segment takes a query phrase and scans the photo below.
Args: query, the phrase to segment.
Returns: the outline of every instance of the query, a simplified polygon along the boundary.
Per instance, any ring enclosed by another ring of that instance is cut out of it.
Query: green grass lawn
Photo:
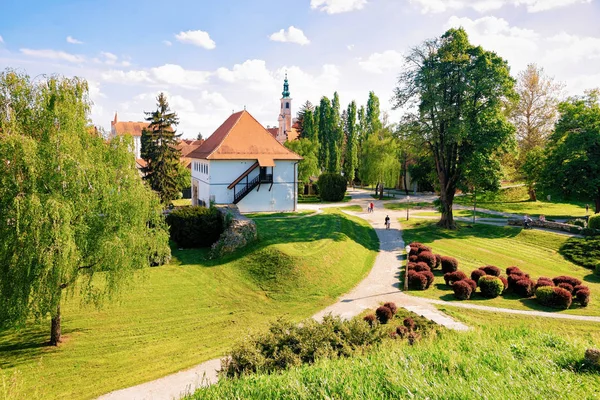
[[[349,206],[346,206],[338,208],[341,210],[345,210],[355,212],[360,212],[364,211],[362,207],[359,205],[353,205]]]
[[[299,196],[298,201],[299,204],[304,204],[321,203],[325,204],[338,203],[336,202],[330,202],[322,201],[319,196],[312,195],[310,196]],[[346,194],[341,202],[348,202],[350,201],[352,197]]]
[[[414,209],[430,209],[434,207],[433,203],[423,202],[413,202],[405,203],[407,202],[404,202],[400,203],[384,203],[384,208],[391,210],[406,210],[407,206],[409,206],[411,210]]]
[[[378,248],[376,233],[366,222],[333,210],[301,220],[287,219],[256,219],[260,242],[222,261],[206,261],[206,250],[173,250],[174,260],[170,265],[148,269],[124,292],[119,303],[108,304],[100,311],[93,308],[80,308],[80,299],[76,296],[63,305],[63,327],[64,343],[57,348],[43,346],[49,335],[49,322],[20,330],[7,330],[0,332],[0,398],[21,399],[90,399],[107,392],[152,380],[222,355],[250,332],[263,329],[276,318],[283,317],[294,321],[303,319],[332,303],[367,275],[373,264]]]
[[[391,341],[363,355],[345,359],[322,360],[311,366],[303,366],[272,375],[258,374],[236,379],[223,380],[214,386],[196,392],[192,399],[271,399],[281,398],[298,400],[321,399],[355,399],[359,400],[400,399],[557,399],[593,399],[600,390],[599,368],[586,365],[583,361],[585,351],[594,342],[584,337],[563,337],[562,332],[511,325],[482,327],[465,332],[445,331],[430,339],[417,342],[412,346],[405,341]]]
[[[294,218],[302,216],[310,215],[316,212],[312,210],[300,210],[302,211],[290,212],[279,212],[271,213],[267,212],[257,213],[247,213],[243,215],[249,218],[255,219],[266,218]]]
[[[454,217],[472,218],[473,214],[472,210],[453,210]],[[476,211],[476,218],[506,219],[505,217],[498,215],[486,213],[484,212]],[[422,216],[432,216],[441,217],[441,213],[436,211],[419,211],[417,215]]]
[[[468,303],[514,309],[537,310],[584,315],[600,316],[600,276],[594,275],[593,271],[577,265],[565,259],[559,252],[560,248],[569,238],[563,235],[540,231],[476,224],[472,229],[462,225],[461,229],[455,231],[443,230],[437,227],[433,221],[405,221],[401,219],[400,222],[403,228],[403,237],[406,242],[418,241],[432,247],[434,253],[455,257],[459,262],[459,269],[468,275],[475,269],[485,265],[494,265],[503,269],[516,265],[536,279],[540,276],[553,277],[561,275],[569,275],[581,279],[591,290],[591,301],[587,308],[574,305],[568,310],[558,311],[541,306],[533,299],[520,299],[511,294],[492,299],[482,298],[478,292]],[[410,291],[410,295],[452,301],[459,301],[454,298],[451,288],[444,283],[441,272],[437,269],[435,283],[427,291]]]
[[[191,206],[191,199],[178,199],[172,201],[172,204],[177,207],[187,206]]]
[[[544,215],[549,219],[567,219],[573,217],[580,217],[585,215],[585,202],[557,201],[542,201],[530,202],[526,187],[515,187],[500,190],[499,194],[483,194],[477,196],[477,207],[490,210],[518,214],[527,214],[534,216]],[[466,196],[457,196],[454,203],[472,207],[473,203],[473,198],[470,194]]]
[[[596,346],[600,343],[600,323],[585,321],[579,321],[538,317],[534,317],[522,315],[473,310],[448,306],[437,306],[439,310],[447,314],[453,318],[464,323],[470,327],[484,329],[494,327],[503,327],[532,329],[543,332],[551,332],[559,335],[563,337],[575,338],[584,342],[591,347]]]

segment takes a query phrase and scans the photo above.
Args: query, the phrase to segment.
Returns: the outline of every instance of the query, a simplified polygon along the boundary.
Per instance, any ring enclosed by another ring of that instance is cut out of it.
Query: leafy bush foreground
[[[274,398],[297,399],[398,399],[402,398],[421,399],[534,399],[593,398],[600,390],[600,368],[585,361],[584,354],[588,344],[576,339],[565,339],[558,334],[522,327],[513,328],[501,327],[476,329],[466,332],[443,331],[433,340],[420,341],[412,347],[405,342],[384,343],[371,352],[345,359],[321,360],[312,366],[303,366],[278,374],[262,374],[234,379],[226,379],[206,389],[199,389],[190,399],[259,399]]]

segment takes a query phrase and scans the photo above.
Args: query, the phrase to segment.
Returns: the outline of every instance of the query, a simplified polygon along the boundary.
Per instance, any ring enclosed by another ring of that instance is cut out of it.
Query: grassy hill
[[[273,320],[283,316],[291,320],[301,320],[332,303],[366,276],[373,264],[378,246],[376,234],[364,221],[335,211],[304,218],[257,219],[260,243],[220,261],[206,261],[204,250],[173,250],[174,260],[170,265],[145,270],[122,295],[118,302],[107,304],[101,310],[80,307],[79,296],[68,299],[63,309],[63,331],[65,342],[58,348],[44,346],[49,330],[49,322],[19,330],[0,331],[0,398],[21,399],[90,399],[109,391],[149,381],[222,355],[250,332],[263,329]]]

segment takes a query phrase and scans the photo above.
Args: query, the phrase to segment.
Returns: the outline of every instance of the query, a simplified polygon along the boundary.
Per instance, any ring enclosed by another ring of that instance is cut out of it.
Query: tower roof
[[[288,79],[287,76],[287,72],[286,72],[284,81],[283,90],[282,94],[283,98],[289,98],[290,96]]]
[[[219,160],[240,160],[257,159],[261,165],[273,165],[273,160],[301,160],[302,157],[283,146],[247,111],[242,111],[232,115],[197,149],[187,157],[198,159]]]

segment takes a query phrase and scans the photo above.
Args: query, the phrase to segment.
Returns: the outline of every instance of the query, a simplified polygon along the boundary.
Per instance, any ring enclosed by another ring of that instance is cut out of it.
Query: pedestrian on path
[[[372,202],[370,202],[370,212],[372,213],[374,210],[374,203]]]
[[[390,230],[390,220],[389,215],[386,215],[385,222],[386,229]]]

